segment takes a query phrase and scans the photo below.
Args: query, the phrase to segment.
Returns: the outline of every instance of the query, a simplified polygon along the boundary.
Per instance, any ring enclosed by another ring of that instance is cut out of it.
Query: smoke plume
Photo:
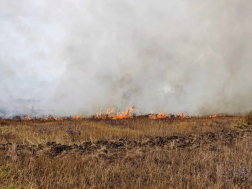
[[[252,109],[252,40],[252,1],[247,0],[189,1],[179,0],[175,1],[127,0],[88,0],[84,1],[78,0],[69,1],[55,0],[50,1],[40,0],[36,1],[28,0],[17,1],[1,0],[0,5],[0,39],[1,43],[0,50],[0,99],[7,101],[18,98],[42,100],[40,106],[49,112],[61,115],[90,115],[98,111],[101,106],[103,109],[119,107],[123,110],[133,104],[143,113],[166,111],[170,113],[185,112],[189,114],[229,113],[242,112]]]

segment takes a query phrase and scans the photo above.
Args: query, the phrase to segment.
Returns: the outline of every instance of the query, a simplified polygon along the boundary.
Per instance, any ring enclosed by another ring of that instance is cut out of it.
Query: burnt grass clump
[[[52,158],[56,158],[66,156],[69,154],[82,155],[90,155],[90,154],[99,156],[100,154],[104,154],[103,158],[104,157],[109,157],[112,155],[119,153],[121,155],[115,157],[122,158],[128,153],[132,153],[136,150],[140,152],[145,152],[157,149],[157,148],[166,151],[168,151],[186,148],[191,149],[202,147],[205,145],[209,147],[209,150],[217,150],[219,144],[231,147],[237,140],[241,140],[245,134],[247,137],[252,132],[251,130],[237,131],[227,130],[223,130],[218,133],[211,132],[207,132],[203,134],[195,135],[190,134],[188,135],[161,137],[162,136],[150,137],[140,140],[122,139],[116,140],[99,140],[95,142],[84,142],[80,144],[76,144],[68,145],[58,143],[54,141],[48,142],[44,145],[40,144],[37,145],[5,143],[0,145],[0,149],[7,154],[10,149],[13,149],[13,145],[15,145],[15,153],[22,154],[22,151],[30,151],[30,155],[32,155],[35,157],[45,154],[49,155]]]
[[[0,124],[0,188],[7,188],[116,188],[250,188],[252,181],[251,177],[252,171],[252,147],[252,130],[245,116],[222,116],[214,118],[169,119],[151,120],[147,117],[119,120],[74,120],[52,121],[43,122],[39,121],[2,120],[5,124]]]

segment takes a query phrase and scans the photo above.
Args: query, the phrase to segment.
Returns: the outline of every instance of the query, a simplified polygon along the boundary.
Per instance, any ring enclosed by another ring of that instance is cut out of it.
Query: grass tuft
[[[252,125],[252,110],[250,111],[249,111],[246,117],[246,120],[248,125]]]

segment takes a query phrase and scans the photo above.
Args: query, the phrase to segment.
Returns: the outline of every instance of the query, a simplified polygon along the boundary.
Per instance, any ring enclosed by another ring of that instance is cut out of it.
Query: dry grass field
[[[106,119],[79,119],[73,120],[69,119],[59,120],[18,120],[4,119],[0,120],[0,188],[67,188],[180,188],[252,188],[252,132],[248,116],[218,116],[213,118],[205,117],[152,119],[142,116],[132,118],[116,120]]]

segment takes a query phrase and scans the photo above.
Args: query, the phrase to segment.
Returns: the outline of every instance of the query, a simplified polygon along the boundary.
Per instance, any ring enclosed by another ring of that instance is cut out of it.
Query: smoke
[[[123,110],[133,104],[143,113],[163,111],[178,113],[183,112],[190,114],[198,113],[202,114],[228,112],[228,113],[241,112],[252,109],[252,57],[251,48],[252,26],[251,21],[252,2],[245,0],[237,1],[233,0],[205,1],[196,0],[192,2],[181,0],[174,1],[126,0],[90,0],[82,1],[78,0],[70,1],[55,0],[51,1],[39,1],[25,0],[14,3],[7,0],[2,0],[0,4],[0,23],[4,26],[0,31],[1,35],[0,40],[4,42],[0,47],[0,72],[1,86],[0,99],[25,98],[44,99],[43,107],[49,112],[64,115],[71,115],[76,114],[89,115],[95,113],[100,108],[119,107]]]

